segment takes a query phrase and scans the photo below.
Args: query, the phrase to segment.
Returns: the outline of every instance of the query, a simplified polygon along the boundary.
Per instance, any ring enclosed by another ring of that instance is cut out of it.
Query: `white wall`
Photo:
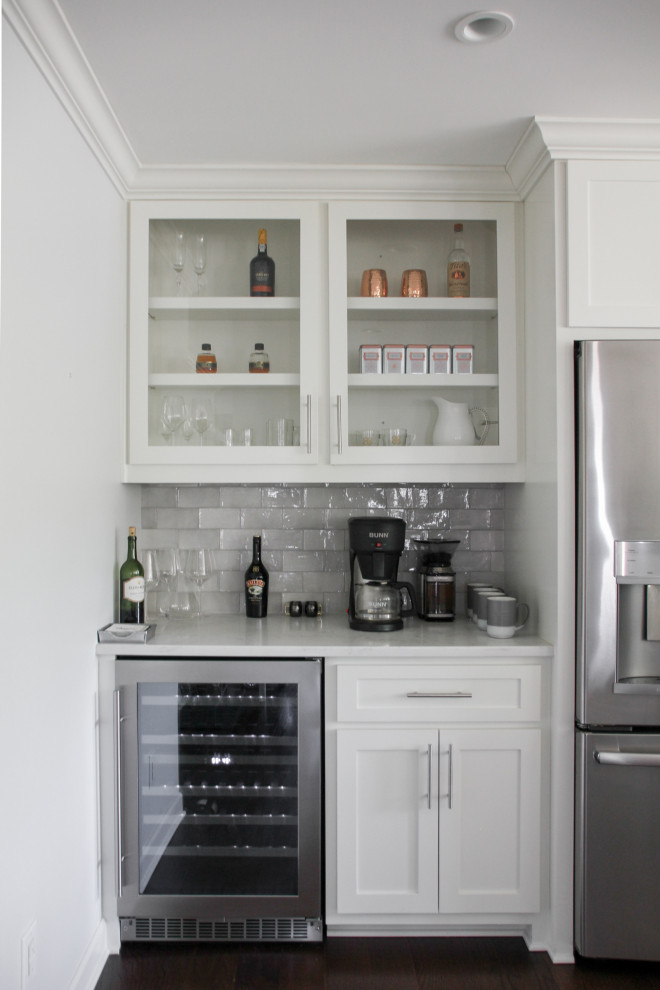
[[[0,740],[2,887],[0,902],[0,972],[3,989],[20,988],[21,935],[36,920],[36,971],[29,990],[60,990],[91,985],[104,948],[98,880],[95,753],[96,629],[112,618],[116,556],[124,557],[127,524],[139,522],[139,491],[120,485],[122,372],[125,332],[126,206],[6,22],[3,26],[2,245],[2,322],[0,332],[0,423],[2,451],[0,570],[2,635]]]

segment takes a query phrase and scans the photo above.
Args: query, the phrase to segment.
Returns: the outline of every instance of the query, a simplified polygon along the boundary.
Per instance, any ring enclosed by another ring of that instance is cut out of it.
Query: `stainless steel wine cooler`
[[[122,941],[160,941],[179,940],[320,941],[323,937],[321,898],[321,704],[322,662],[317,659],[124,659],[116,660],[115,698],[116,846],[118,911]]]

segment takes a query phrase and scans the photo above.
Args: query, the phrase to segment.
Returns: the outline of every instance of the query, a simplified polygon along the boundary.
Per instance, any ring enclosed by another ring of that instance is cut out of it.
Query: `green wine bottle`
[[[121,566],[119,577],[120,623],[143,623],[145,619],[145,583],[143,567],[137,559],[136,538],[136,528],[131,526],[129,529],[127,559]]]

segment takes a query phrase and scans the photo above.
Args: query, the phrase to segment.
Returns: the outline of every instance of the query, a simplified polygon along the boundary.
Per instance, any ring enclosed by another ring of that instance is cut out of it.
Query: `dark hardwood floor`
[[[545,953],[530,953],[520,938],[366,938],[331,938],[320,944],[128,944],[108,960],[95,990],[660,990],[660,964],[580,961],[573,965],[554,965]]]

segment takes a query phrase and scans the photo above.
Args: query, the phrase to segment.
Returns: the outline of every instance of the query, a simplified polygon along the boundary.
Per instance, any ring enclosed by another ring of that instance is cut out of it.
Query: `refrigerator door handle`
[[[596,751],[594,754],[595,760],[600,764],[606,765],[627,766],[660,767],[660,753],[618,752],[606,752]]]

